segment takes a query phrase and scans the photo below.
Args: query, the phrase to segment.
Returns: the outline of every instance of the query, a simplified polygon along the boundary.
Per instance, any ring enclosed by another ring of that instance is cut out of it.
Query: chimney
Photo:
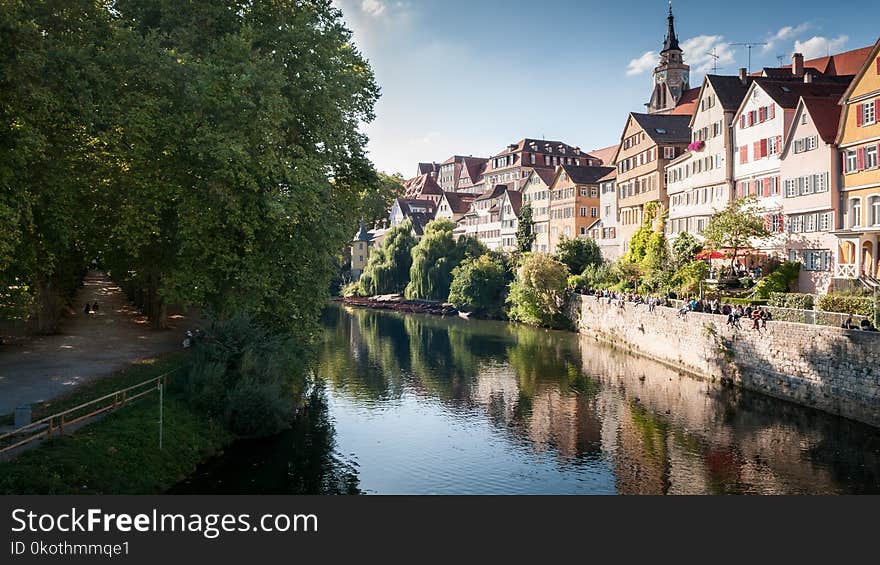
[[[794,53],[792,57],[792,71],[795,76],[800,77],[804,76],[804,61],[803,54],[799,53]]]
[[[747,80],[747,69],[745,68],[740,68],[739,71],[739,77],[740,81],[744,84],[746,84]]]

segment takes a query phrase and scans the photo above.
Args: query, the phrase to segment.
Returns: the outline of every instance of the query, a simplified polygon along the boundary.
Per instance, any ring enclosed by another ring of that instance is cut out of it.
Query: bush
[[[566,286],[569,273],[567,266],[544,253],[532,253],[524,256],[517,280],[512,283],[507,301],[511,306],[508,316],[513,320],[536,326],[551,327],[567,327],[569,323],[563,312]]]
[[[479,257],[488,251],[486,247],[474,237],[462,236],[457,241],[454,235],[455,223],[445,219],[435,219],[427,225],[423,236],[419,242],[412,250],[412,265],[409,272],[409,282],[405,290],[405,297],[411,299],[448,300],[454,269],[467,257]]]
[[[619,282],[615,272],[613,266],[606,263],[595,265],[590,265],[583,270],[582,274],[587,280],[587,286],[593,288],[606,288]]]
[[[874,314],[874,302],[872,298],[868,297],[851,296],[834,293],[830,293],[819,298],[819,308],[823,311],[859,315],[873,318]]]
[[[247,316],[241,315],[215,325],[206,340],[196,348],[193,362],[185,388],[186,399],[198,410],[221,421],[230,431],[240,437],[258,437],[272,435],[288,427],[303,400],[307,386],[306,353],[292,338],[273,333]]]
[[[449,301],[457,308],[474,312],[479,315],[498,316],[502,314],[505,296],[509,281],[508,272],[501,259],[488,253],[475,258],[467,258],[457,267],[452,272],[453,276],[449,294]]]
[[[602,264],[603,261],[600,249],[594,240],[585,238],[578,238],[574,239],[562,238],[557,246],[556,259],[565,264],[571,273],[581,273],[589,266]]]
[[[589,280],[586,276],[582,275],[570,275],[567,280],[567,288],[572,289],[580,289],[590,287]]]
[[[769,294],[768,306],[776,307],[807,310],[812,310],[814,306],[814,295],[798,293],[785,293],[773,292]]]
[[[752,296],[761,299],[768,299],[771,293],[785,293],[789,292],[791,287],[798,279],[800,268],[800,263],[794,262],[785,262],[780,265],[773,272],[762,279],[756,284]]]
[[[704,280],[708,276],[709,268],[708,264],[704,261],[696,260],[688,263],[674,273],[672,280],[673,286],[683,295],[690,295],[698,292],[700,287],[700,282]]]

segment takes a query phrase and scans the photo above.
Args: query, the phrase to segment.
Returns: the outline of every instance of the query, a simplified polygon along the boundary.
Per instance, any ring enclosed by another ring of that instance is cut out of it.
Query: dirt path
[[[155,330],[128,302],[121,289],[100,272],[91,272],[85,277],[84,286],[77,294],[74,306],[76,314],[62,323],[60,335],[37,337],[18,345],[4,346],[0,350],[0,415],[13,412],[16,406],[47,400],[66,393],[83,382],[110,374],[135,361],[180,348],[184,331],[189,327],[187,317],[180,315],[169,316],[169,330]],[[85,303],[99,302],[99,312],[88,319],[83,312]]]

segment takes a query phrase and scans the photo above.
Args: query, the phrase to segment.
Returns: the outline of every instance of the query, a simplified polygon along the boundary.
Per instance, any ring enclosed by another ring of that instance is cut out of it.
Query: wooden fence
[[[103,413],[114,411],[141,397],[165,388],[167,384],[168,376],[186,367],[181,366],[158,376],[128,387],[112,392],[101,397],[38,420],[14,430],[0,435],[0,454],[22,446],[41,438],[47,438],[63,434],[65,428]],[[5,445],[10,440],[13,444]],[[27,437],[21,438],[22,434]]]

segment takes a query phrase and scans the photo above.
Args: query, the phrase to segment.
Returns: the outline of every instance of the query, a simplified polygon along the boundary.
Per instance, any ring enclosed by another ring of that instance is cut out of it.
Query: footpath
[[[12,413],[18,405],[38,403],[66,394],[82,383],[109,375],[137,361],[179,349],[190,320],[184,315],[170,315],[168,329],[158,330],[151,327],[147,319],[130,304],[121,289],[102,272],[92,271],[86,276],[83,288],[78,291],[73,304],[75,315],[63,321],[58,335],[34,337],[23,342],[0,347],[0,415]],[[89,318],[83,311],[86,301],[92,305],[97,300],[100,310]]]

